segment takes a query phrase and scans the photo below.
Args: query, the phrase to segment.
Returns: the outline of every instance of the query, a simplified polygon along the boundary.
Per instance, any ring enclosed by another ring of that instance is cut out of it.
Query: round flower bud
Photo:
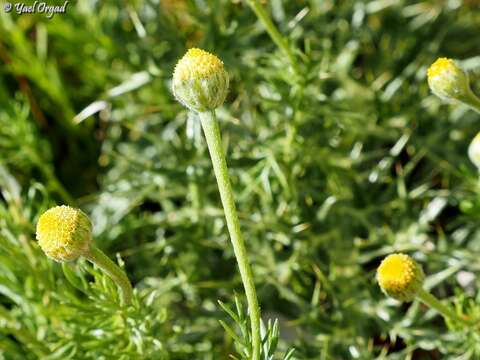
[[[377,270],[377,280],[383,292],[396,300],[408,302],[413,300],[420,289],[422,288],[424,279],[424,274],[420,265],[409,256],[404,254],[393,254],[386,257],[381,263]]]
[[[173,74],[172,87],[173,93],[178,101],[188,108],[197,112],[203,112],[214,109],[220,106],[224,103],[228,90],[229,82],[229,78],[222,61],[213,54],[197,48],[192,48],[178,61]]]
[[[468,151],[468,155],[473,164],[474,164],[480,172],[480,131],[474,138],[469,146]]]
[[[428,82],[430,89],[435,95],[444,100],[450,100],[455,99],[461,101],[463,101],[471,96],[471,90],[469,84],[469,79],[467,74],[456,62],[451,59],[443,58],[439,58],[430,66],[427,72]]]
[[[38,221],[36,231],[36,237],[41,248],[47,256],[58,262],[69,261],[74,260],[89,251],[92,240],[92,225],[89,218],[81,210],[65,206],[58,206],[50,209],[41,215]]]

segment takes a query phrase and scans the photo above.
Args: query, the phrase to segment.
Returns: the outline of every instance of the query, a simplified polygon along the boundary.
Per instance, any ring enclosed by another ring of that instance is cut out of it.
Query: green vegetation
[[[170,88],[174,66],[190,46],[204,49],[221,57],[231,80],[226,102],[217,112],[237,209],[264,322],[263,359],[480,359],[480,329],[447,320],[418,301],[401,304],[383,295],[374,277],[383,257],[396,252],[409,253],[425,271],[424,288],[457,316],[478,325],[480,318],[480,226],[480,187],[478,170],[467,157],[468,146],[480,129],[480,114],[460,103],[446,103],[429,92],[426,70],[438,57],[454,58],[469,74],[473,93],[480,94],[480,9],[476,0],[410,2],[385,0],[367,1],[299,0],[173,0],[97,1],[79,0],[49,20],[42,14],[0,14],[0,360],[123,359],[249,359],[251,335],[245,297],[199,117],[176,101]],[[107,274],[84,259],[60,265],[44,255],[35,239],[35,226],[42,212],[60,203],[81,208],[92,220],[95,244],[126,272],[135,289],[131,307],[123,306],[119,289]]]

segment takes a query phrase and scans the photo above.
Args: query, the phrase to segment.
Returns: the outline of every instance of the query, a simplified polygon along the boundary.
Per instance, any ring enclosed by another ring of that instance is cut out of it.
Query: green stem
[[[480,113],[480,100],[470,89],[468,96],[467,96],[461,100],[472,109],[478,113]]]
[[[202,127],[204,132],[212,162],[214,172],[217,182],[222,204],[224,209],[227,225],[245,291],[249,310],[252,338],[252,360],[260,360],[260,355],[261,340],[260,331],[260,310],[258,302],[252,272],[248,259],[245,244],[241,233],[239,221],[234,201],[233,193],[229,178],[227,165],[222,145],[220,129],[214,111],[199,113]]]
[[[268,14],[258,0],[246,0],[248,4],[252,9],[255,13],[258,19],[262,22],[268,33],[276,45],[286,54],[295,73],[299,75],[299,67],[296,59],[290,47],[284,37],[282,36],[273,23]]]
[[[120,287],[122,295],[123,305],[130,305],[132,298],[133,290],[130,282],[124,271],[117,265],[99,249],[95,246],[92,245],[89,252],[83,255],[85,258],[106,272],[119,287]]]
[[[437,311],[444,317],[449,319],[469,326],[472,325],[468,320],[462,318],[455,312],[449,307],[443,304],[434,296],[430,293],[423,289],[422,288],[416,296],[424,303]]]

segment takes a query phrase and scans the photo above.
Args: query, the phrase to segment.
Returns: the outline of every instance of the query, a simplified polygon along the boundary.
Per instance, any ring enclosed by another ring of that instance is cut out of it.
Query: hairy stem
[[[260,312],[251,268],[248,259],[245,244],[241,233],[239,221],[234,201],[233,193],[229,178],[227,164],[222,146],[220,130],[215,115],[215,111],[199,113],[202,127],[204,132],[212,162],[214,172],[217,182],[222,204],[224,209],[227,225],[246,295],[249,311],[252,336],[252,360],[260,360],[260,348],[261,344],[260,329]]]
[[[272,21],[270,17],[258,0],[246,0],[248,4],[252,9],[255,13],[258,19],[262,22],[268,33],[274,42],[285,54],[288,58],[291,65],[295,73],[298,74],[299,72],[299,67],[296,59],[291,49],[286,40],[280,33]]]
[[[119,287],[121,290],[122,297],[122,301],[123,305],[128,305],[131,303],[133,292],[131,284],[128,278],[123,270],[117,265],[99,249],[95,246],[92,246],[88,253],[84,254],[85,258],[106,272]]]
[[[442,316],[446,318],[469,326],[472,325],[468,320],[462,318],[455,312],[449,307],[440,302],[437,298],[430,293],[423,289],[422,288],[416,296],[425,304],[439,312]]]

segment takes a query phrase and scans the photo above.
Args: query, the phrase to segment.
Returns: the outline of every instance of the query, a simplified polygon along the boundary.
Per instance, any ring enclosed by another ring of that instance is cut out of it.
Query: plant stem
[[[455,312],[449,307],[443,304],[434,296],[430,293],[423,289],[422,288],[416,296],[424,303],[439,312],[443,317],[469,326],[472,325],[468,320],[462,318]]]
[[[255,13],[258,19],[262,22],[268,33],[276,45],[285,53],[288,58],[295,73],[299,75],[299,67],[296,59],[292,51],[284,37],[282,36],[273,23],[268,14],[258,0],[246,0],[248,4],[252,9]]]
[[[133,290],[130,282],[124,271],[117,265],[99,249],[95,246],[93,244],[88,253],[82,255],[88,260],[106,272],[119,287],[120,287],[122,295],[122,301],[123,305],[130,305],[132,298]]]
[[[249,310],[252,338],[252,360],[260,360],[260,348],[261,344],[260,329],[260,312],[251,268],[248,259],[245,244],[241,233],[239,221],[234,201],[233,193],[228,173],[228,170],[222,145],[220,129],[214,111],[199,113],[202,127],[204,132],[212,162],[214,172],[217,182],[222,204],[224,209],[227,225],[246,295]]]
[[[480,113],[480,100],[470,89],[468,96],[463,99],[461,100],[472,109],[478,113]]]

